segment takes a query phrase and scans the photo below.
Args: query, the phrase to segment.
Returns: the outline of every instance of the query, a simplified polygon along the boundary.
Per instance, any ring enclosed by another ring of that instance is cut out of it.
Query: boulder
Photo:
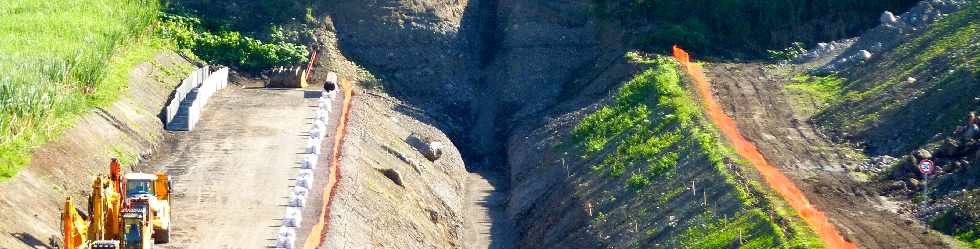
[[[444,147],[446,147],[440,142],[434,142],[433,139],[418,134],[412,133],[406,140],[407,143],[411,145],[430,161],[436,161],[442,156]]]
[[[955,140],[957,139],[946,138],[939,151],[943,156],[952,157],[958,155],[959,155],[961,147],[959,141]]]
[[[897,23],[898,19],[893,13],[889,11],[885,11],[880,17],[880,21],[882,25],[893,25]]]
[[[867,60],[871,59],[872,55],[872,53],[867,50],[860,50],[858,53],[859,58],[864,59],[862,60]]]
[[[932,154],[927,150],[923,149],[917,149],[913,154],[917,162],[919,160],[931,159],[933,158]]]

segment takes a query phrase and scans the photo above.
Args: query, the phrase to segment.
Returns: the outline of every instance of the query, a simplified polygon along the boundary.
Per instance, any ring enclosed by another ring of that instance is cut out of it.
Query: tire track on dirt
[[[882,210],[872,197],[877,195],[872,190],[851,178],[845,167],[851,163],[845,153],[846,149],[837,146],[820,136],[818,131],[809,125],[804,116],[795,113],[790,102],[782,85],[792,80],[787,77],[766,70],[766,65],[754,63],[739,64],[735,63],[708,64],[705,71],[712,84],[718,100],[725,107],[725,111],[737,121],[739,130],[762,151],[766,158],[786,173],[800,188],[813,205],[820,208],[844,236],[863,248],[942,248],[946,247],[940,240],[927,234],[927,229],[915,221]],[[805,163],[800,168],[795,165]],[[763,135],[771,132],[770,137]],[[754,89],[749,91],[739,89]]]

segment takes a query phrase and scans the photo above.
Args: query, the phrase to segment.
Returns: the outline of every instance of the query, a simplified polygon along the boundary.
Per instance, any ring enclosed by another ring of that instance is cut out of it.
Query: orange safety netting
[[[351,83],[345,79],[341,79],[340,84],[344,97],[340,118],[337,126],[331,157],[329,168],[330,172],[328,181],[325,185],[324,192],[325,196],[319,220],[313,227],[303,247],[305,249],[316,249],[321,245],[329,228],[330,205],[336,192],[336,187],[340,179],[339,163],[341,154],[341,146],[346,134],[349,117],[349,112],[353,93]]]
[[[796,185],[778,169],[767,161],[755,145],[741,135],[734,120],[723,112],[722,108],[715,100],[711,91],[711,87],[699,65],[691,63],[689,54],[675,45],[673,51],[674,57],[681,65],[684,71],[691,77],[698,92],[702,97],[707,114],[712,123],[716,125],[724,136],[732,143],[737,154],[746,159],[761,173],[767,184],[795,209],[808,224],[813,227],[820,239],[830,248],[858,248],[854,244],[844,239],[840,232],[829,221],[825,214],[814,207]]]

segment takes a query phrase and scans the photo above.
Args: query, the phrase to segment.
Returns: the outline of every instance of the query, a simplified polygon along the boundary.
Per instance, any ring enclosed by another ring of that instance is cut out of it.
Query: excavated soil
[[[947,248],[940,238],[930,234],[923,224],[902,215],[886,211],[886,202],[869,185],[856,180],[850,172],[860,159],[849,156],[849,148],[833,144],[809,124],[807,115],[795,113],[792,105],[809,105],[813,103],[791,103],[782,85],[791,81],[787,73],[774,67],[756,63],[739,64],[727,63],[706,65],[706,73],[713,86],[715,93],[727,113],[735,119],[741,132],[758,147],[768,160],[772,162],[795,181],[806,194],[807,198],[830,218],[847,239],[851,240],[863,248]]]

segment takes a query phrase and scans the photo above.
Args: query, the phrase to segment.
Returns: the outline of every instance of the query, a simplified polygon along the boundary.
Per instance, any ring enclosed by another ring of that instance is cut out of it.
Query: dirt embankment
[[[811,126],[808,116],[794,113],[793,105],[812,105],[812,103],[792,103],[782,86],[792,82],[790,74],[762,64],[708,64],[706,72],[726,112],[736,120],[742,133],[758,147],[765,157],[792,178],[816,207],[826,213],[832,223],[836,225],[846,238],[853,241],[862,248],[942,248],[947,246],[939,238],[929,234],[927,228],[914,219],[888,211],[890,203],[876,192],[873,186],[856,181],[850,174],[863,159],[850,149],[836,145]]]
[[[166,138],[162,123],[158,117],[172,90],[194,67],[191,63],[172,53],[158,54],[151,62],[141,64],[131,72],[129,87],[117,102],[108,107],[94,110],[80,117],[75,126],[65,131],[59,139],[50,142],[35,150],[31,163],[8,182],[0,183],[0,248],[52,248],[59,244],[62,231],[60,214],[66,195],[71,195],[80,204],[84,204],[90,190],[91,179],[98,173],[108,173],[107,163],[111,157],[121,157],[135,164],[137,158],[151,157],[158,143]]]

